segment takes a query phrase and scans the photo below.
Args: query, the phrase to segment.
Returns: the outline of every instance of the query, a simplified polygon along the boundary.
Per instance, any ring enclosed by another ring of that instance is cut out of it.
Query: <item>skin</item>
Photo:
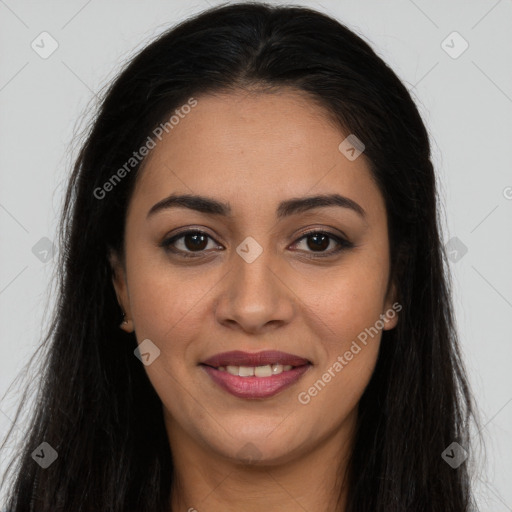
[[[139,176],[127,213],[125,232],[125,259],[111,253],[115,292],[128,321],[121,326],[129,332],[135,331],[139,343],[148,338],[160,349],[160,356],[144,369],[163,403],[164,418],[177,475],[173,484],[172,511],[260,511],[335,510],[338,471],[345,468],[357,421],[357,405],[375,367],[381,333],[373,337],[305,406],[297,400],[300,392],[307,391],[348,350],[358,335],[389,311],[396,298],[390,276],[388,229],[384,199],[372,178],[364,153],[352,162],[337,148],[347,135],[328,120],[326,112],[301,92],[284,88],[270,93],[241,91],[197,97],[198,103],[151,151]],[[233,350],[252,352],[274,349],[298,355],[313,363],[306,374],[291,387],[268,399],[252,400],[234,397],[214,384],[198,363],[218,353]],[[285,199],[336,192],[351,199],[365,210],[364,218],[351,209],[337,206],[321,207],[277,220],[276,206]],[[231,204],[231,217],[203,213],[182,207],[164,210],[147,217],[152,206],[172,193],[199,194]],[[197,256],[189,259],[166,251],[161,242],[186,228],[204,230],[208,235],[198,253],[186,237],[174,242],[175,248]],[[324,258],[320,256],[339,247],[333,238],[323,249],[302,236],[313,227],[347,239],[355,246]],[[254,238],[264,250],[256,260],[248,264],[235,250],[247,236]],[[396,314],[383,328],[392,329],[399,319]],[[251,449],[255,453],[252,465],[244,461]]]

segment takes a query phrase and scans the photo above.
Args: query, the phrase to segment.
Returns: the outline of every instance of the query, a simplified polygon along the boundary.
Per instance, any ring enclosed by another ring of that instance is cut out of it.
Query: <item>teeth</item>
[[[267,366],[259,366],[255,368],[254,375],[257,377],[270,377],[272,374],[272,369],[270,365],[265,365]]]
[[[229,374],[242,377],[254,376],[259,377],[269,377],[273,375],[278,375],[284,371],[288,371],[294,368],[290,365],[272,364],[273,365],[259,366],[255,367],[241,366],[234,366],[230,365],[226,366],[221,366],[217,369],[220,371],[227,371]]]
[[[278,374],[282,373],[284,369],[283,365],[279,364],[273,364],[272,367],[272,374]]]
[[[239,374],[239,367],[237,366],[228,366],[230,365],[226,366],[226,370],[229,374],[238,376]]]
[[[240,366],[239,369],[239,376],[243,377],[254,376],[255,370],[255,368],[254,367],[250,367]]]

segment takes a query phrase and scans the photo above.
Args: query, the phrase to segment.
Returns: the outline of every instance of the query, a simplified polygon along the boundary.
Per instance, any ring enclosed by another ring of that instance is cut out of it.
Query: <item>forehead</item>
[[[253,203],[257,197],[261,205],[267,202],[276,204],[285,197],[299,196],[309,193],[326,193],[339,192],[359,202],[373,202],[373,207],[382,207],[382,199],[370,173],[364,154],[352,161],[339,151],[338,146],[349,135],[337,127],[324,108],[305,94],[292,89],[281,89],[273,92],[231,92],[196,97],[197,104],[179,117],[179,121],[166,131],[147,157],[138,177],[134,197],[138,201],[141,197],[154,202],[175,191],[229,198],[230,203],[239,203],[234,209]]]

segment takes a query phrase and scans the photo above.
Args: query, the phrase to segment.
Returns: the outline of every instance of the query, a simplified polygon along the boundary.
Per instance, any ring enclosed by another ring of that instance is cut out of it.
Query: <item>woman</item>
[[[48,340],[49,350],[39,401],[12,485],[9,511],[61,511],[296,510],[345,512],[468,511],[471,503],[467,455],[472,403],[458,349],[438,220],[436,188],[427,132],[411,96],[393,72],[362,39],[335,20],[307,8],[236,4],[210,10],[163,34],[139,54],[112,84],[76,163],[65,200],[61,233],[62,253],[59,304]]]

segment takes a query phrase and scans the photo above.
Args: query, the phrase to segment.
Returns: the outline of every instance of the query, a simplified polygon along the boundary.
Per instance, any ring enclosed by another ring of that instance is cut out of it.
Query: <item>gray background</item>
[[[463,352],[479,407],[488,453],[475,451],[481,473],[477,490],[480,510],[496,512],[512,511],[512,486],[512,347],[509,324],[512,317],[512,274],[510,267],[512,248],[512,1],[457,1],[395,0],[391,1],[297,1],[332,15],[360,34],[395,71],[409,88],[430,131],[444,209],[445,242],[449,242],[455,291],[455,305]],[[1,252],[0,257],[0,399],[36,349],[46,324],[54,296],[47,290],[56,260],[44,252],[55,239],[55,229],[65,183],[79,141],[78,135],[93,112],[97,92],[116,75],[123,63],[161,31],[194,13],[219,2],[209,1],[34,1],[0,0],[0,170],[1,174],[0,205]],[[17,384],[0,403],[0,440],[4,438],[21,395]],[[51,49],[49,36],[38,36],[46,30],[59,45],[55,52],[44,59],[30,46],[34,40],[41,52]],[[24,438],[24,421],[20,418],[14,428],[19,440]],[[33,374],[21,382],[33,381]]]

